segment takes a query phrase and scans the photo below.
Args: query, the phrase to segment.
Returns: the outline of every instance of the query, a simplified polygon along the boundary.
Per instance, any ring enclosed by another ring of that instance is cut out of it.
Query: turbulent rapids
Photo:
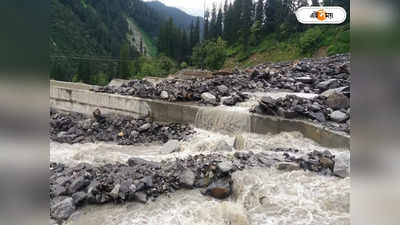
[[[50,140],[49,191],[51,224],[88,225],[210,225],[268,225],[285,224],[314,225],[350,224],[350,150],[345,148],[326,148],[305,137],[304,131],[254,134],[252,130],[253,114],[265,114],[269,116],[303,120],[320,125],[325,129],[335,130],[348,135],[350,131],[349,79],[348,54],[314,60],[303,60],[296,62],[260,65],[245,71],[235,71],[227,75],[217,75],[213,78],[194,78],[189,80],[167,79],[156,84],[146,81],[131,81],[118,87],[108,86],[88,91],[156,99],[163,101],[189,101],[197,107],[190,124],[154,121],[150,114],[143,119],[109,113],[96,109],[89,115],[51,110],[49,136]]]

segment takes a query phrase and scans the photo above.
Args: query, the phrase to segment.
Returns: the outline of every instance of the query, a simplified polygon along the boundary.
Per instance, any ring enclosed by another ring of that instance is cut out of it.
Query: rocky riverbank
[[[54,110],[50,110],[50,128],[49,135],[51,140],[62,143],[67,143],[71,144],[78,143],[84,143],[100,141],[107,142],[114,142],[120,145],[131,145],[141,143],[165,143],[171,140],[184,140],[191,136],[195,131],[189,125],[185,125],[173,123],[161,123],[155,122],[148,118],[144,119],[134,119],[130,117],[114,115],[102,115],[99,109],[93,112],[93,117],[88,117],[78,113],[62,113]]]
[[[201,188],[201,193],[220,199],[224,199],[231,196],[234,184],[230,175],[238,170],[259,167],[275,167],[279,170],[290,171],[304,169],[326,175],[333,175],[341,177],[347,176],[348,166],[341,158],[337,158],[329,151],[322,152],[316,151],[300,157],[293,156],[298,151],[291,149],[276,149],[275,152],[282,152],[282,157],[272,157],[267,153],[237,152],[232,156],[226,156],[219,154],[189,156],[188,158],[155,162],[148,161],[138,158],[132,158],[128,160],[127,164],[121,163],[94,166],[84,163],[71,167],[58,163],[50,163],[50,216],[60,224],[71,216],[76,209],[86,204],[102,204],[111,202],[118,203],[133,201],[144,203],[155,199],[162,194],[172,193],[180,189]]]

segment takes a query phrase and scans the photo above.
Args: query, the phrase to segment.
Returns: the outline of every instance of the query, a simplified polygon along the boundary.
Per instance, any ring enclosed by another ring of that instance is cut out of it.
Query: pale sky
[[[216,3],[218,7],[220,4],[224,5],[225,0],[157,0],[168,6],[170,6],[178,8],[188,13],[189,14],[196,16],[203,16],[204,12],[204,4],[206,1],[206,7],[211,8],[212,4]],[[146,1],[154,1],[152,0],[143,0]]]

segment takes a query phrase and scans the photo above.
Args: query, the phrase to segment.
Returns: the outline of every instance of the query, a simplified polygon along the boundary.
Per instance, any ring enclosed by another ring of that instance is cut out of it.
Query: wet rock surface
[[[59,223],[69,218],[76,209],[86,204],[122,203],[132,201],[143,203],[155,199],[162,194],[175,192],[180,189],[200,188],[201,193],[219,199],[224,199],[230,196],[234,185],[231,176],[233,172],[247,168],[266,167],[271,167],[275,165],[278,169],[290,171],[297,169],[303,169],[327,175],[342,177],[343,173],[338,175],[334,172],[341,170],[345,164],[344,160],[340,161],[344,163],[339,170],[335,170],[335,156],[328,151],[323,152],[315,151],[301,157],[294,156],[296,151],[291,149],[277,149],[276,152],[282,152],[281,157],[273,157],[266,152],[255,154],[251,152],[236,152],[233,156],[226,156],[219,154],[202,155],[190,156],[184,159],[179,159],[157,162],[153,162],[138,158],[130,158],[127,164],[120,163],[95,166],[85,163],[70,167],[60,163],[51,163],[49,167],[50,173],[50,212],[51,218]],[[57,191],[61,188],[66,191]]]
[[[115,142],[121,145],[131,145],[141,143],[149,143],[156,142],[165,143],[171,140],[185,140],[191,136],[195,132],[190,126],[181,124],[171,123],[166,124],[154,122],[149,119],[135,119],[128,117],[113,115],[103,115],[99,110],[95,110],[92,117],[88,117],[78,113],[62,113],[51,110],[50,115],[50,128],[49,135],[51,140],[62,143],[83,143],[100,141],[109,142]]]

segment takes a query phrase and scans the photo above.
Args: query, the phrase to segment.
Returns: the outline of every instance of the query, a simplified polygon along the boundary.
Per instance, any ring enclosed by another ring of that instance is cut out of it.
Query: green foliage
[[[316,50],[321,47],[321,42],[324,34],[323,34],[321,29],[318,26],[307,30],[304,34],[300,39],[299,42],[299,46],[301,50],[302,53],[305,54],[309,53],[310,54],[312,53]]]
[[[226,42],[220,37],[215,41],[207,41],[195,47],[193,51],[192,59],[192,63],[196,66],[212,70],[216,70],[221,68],[224,64],[227,56],[225,48],[226,48]]]

